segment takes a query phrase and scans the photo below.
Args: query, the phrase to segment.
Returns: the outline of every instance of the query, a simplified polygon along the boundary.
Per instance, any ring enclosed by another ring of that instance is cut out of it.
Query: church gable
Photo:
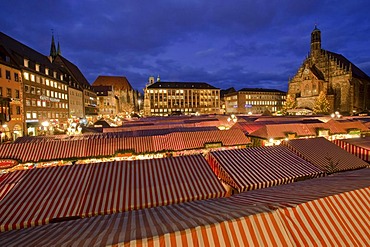
[[[353,114],[361,111],[370,109],[370,77],[368,76],[356,66],[343,56],[338,54],[321,49],[321,31],[316,27],[311,34],[311,47],[309,55],[298,70],[295,76],[289,80],[289,87],[288,94],[296,98],[299,108],[311,108],[317,97],[322,90],[327,96],[332,110],[339,111],[344,114]]]

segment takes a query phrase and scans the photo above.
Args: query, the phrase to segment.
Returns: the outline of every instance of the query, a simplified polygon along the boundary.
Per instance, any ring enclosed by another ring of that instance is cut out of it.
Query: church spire
[[[58,40],[57,51],[57,55],[61,55],[61,51],[59,42]]]
[[[311,55],[318,54],[321,50],[321,31],[318,29],[316,24],[315,23],[315,27],[311,34],[311,51],[310,49]]]
[[[57,55],[57,54],[54,38],[54,33],[52,28],[52,38],[50,52],[50,56],[53,60]]]

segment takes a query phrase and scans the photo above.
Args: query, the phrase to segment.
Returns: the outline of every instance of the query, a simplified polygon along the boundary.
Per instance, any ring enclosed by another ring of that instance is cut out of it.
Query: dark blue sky
[[[47,56],[50,50],[51,29],[54,29],[55,38],[60,41],[62,55],[77,65],[91,84],[98,75],[126,76],[134,88],[141,90],[145,85],[150,75],[160,75],[162,81],[202,81],[223,89],[230,87],[238,89],[245,87],[257,87],[287,90],[288,78],[294,75],[309,51],[310,35],[316,22],[322,33],[322,48],[334,52],[342,54],[370,76],[370,1],[366,0],[348,1],[302,0],[214,0],[210,1],[190,0],[63,0],[56,1],[41,0],[13,0],[0,2],[1,13],[0,18],[1,31]]]

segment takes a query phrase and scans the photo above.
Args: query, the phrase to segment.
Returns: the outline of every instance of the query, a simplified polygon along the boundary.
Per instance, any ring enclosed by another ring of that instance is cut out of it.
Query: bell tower
[[[319,53],[321,50],[321,32],[317,27],[317,25],[315,25],[315,27],[311,34],[311,44],[310,51],[311,55],[315,55]]]

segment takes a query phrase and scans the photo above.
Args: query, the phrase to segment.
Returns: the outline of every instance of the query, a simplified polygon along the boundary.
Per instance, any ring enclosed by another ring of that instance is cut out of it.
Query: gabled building
[[[105,117],[125,116],[135,111],[138,107],[138,99],[139,95],[137,91],[133,89],[127,78],[123,76],[98,76],[98,78],[93,82],[92,87],[97,95],[97,104],[100,111],[100,115],[105,115]]]
[[[289,82],[289,89],[288,94],[296,98],[299,108],[304,108],[313,109],[315,102],[321,91],[325,93],[330,104],[332,112],[338,111],[344,114],[355,114],[370,109],[370,77],[359,68],[342,55],[321,48],[321,32],[316,26],[311,34],[311,44],[310,53],[299,68],[296,74]]]
[[[51,62],[48,57],[43,55],[29,47],[0,32],[0,44],[10,60],[15,62],[14,63],[21,73],[20,84],[20,99],[23,104],[23,110],[21,107],[21,111],[23,122],[23,131],[25,135],[36,135],[43,134],[55,131],[62,131],[67,128],[67,121],[69,112],[68,107],[68,87],[65,80],[65,76],[56,65]]]
[[[53,59],[53,63],[56,64],[62,69],[66,71],[66,75],[69,88],[69,118],[85,118],[93,122],[95,121],[98,114],[97,100],[97,96],[92,87],[77,66],[62,56],[61,56],[60,52]]]
[[[152,116],[185,115],[200,113],[198,114],[221,114],[223,109],[220,109],[220,89],[203,82],[162,82],[158,77],[157,82],[154,82],[154,77],[150,77],[149,82],[144,91],[144,116]]]

